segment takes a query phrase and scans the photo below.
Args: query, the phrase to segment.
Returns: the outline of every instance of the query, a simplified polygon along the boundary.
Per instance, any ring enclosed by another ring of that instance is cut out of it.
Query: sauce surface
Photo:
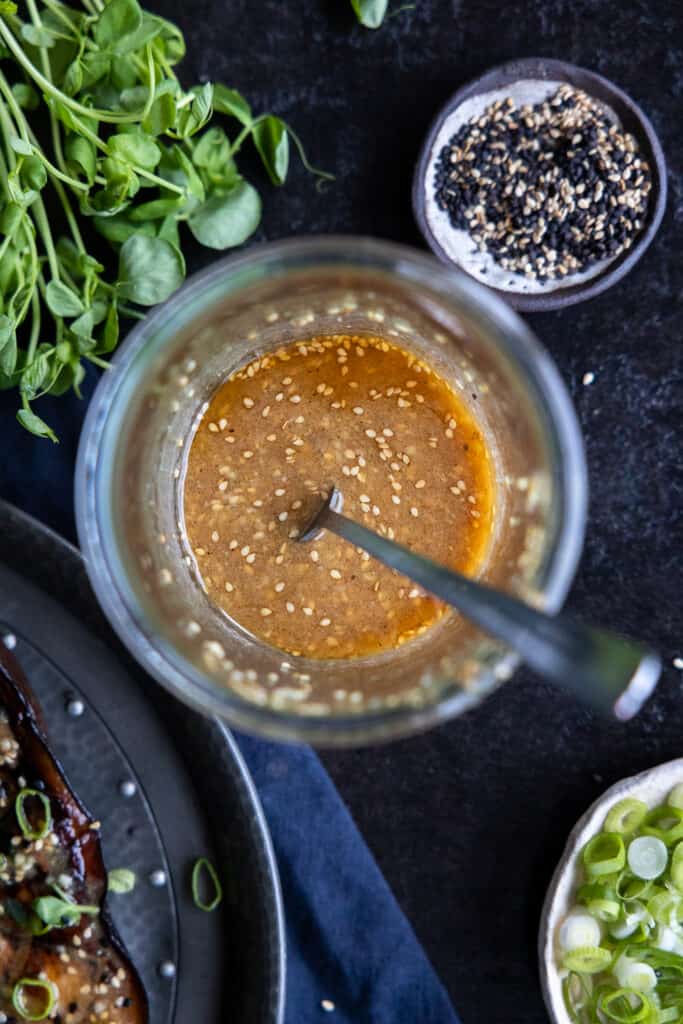
[[[198,427],[188,457],[183,496],[186,534],[209,598],[248,632],[292,654],[318,658],[358,657],[393,649],[426,631],[447,609],[411,582],[329,532],[313,543],[299,544],[296,536],[335,484],[343,493],[345,513],[388,537],[471,576],[476,573],[485,556],[493,521],[494,487],[492,461],[480,428],[465,404],[442,378],[417,356],[379,337],[338,335],[308,339],[264,355],[233,373],[218,389]]]

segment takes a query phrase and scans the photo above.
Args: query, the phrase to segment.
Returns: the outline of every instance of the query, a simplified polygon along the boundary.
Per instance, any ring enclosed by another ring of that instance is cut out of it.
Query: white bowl
[[[556,939],[559,926],[574,905],[573,895],[577,882],[577,856],[589,839],[602,829],[605,817],[613,805],[627,796],[637,798],[652,808],[662,803],[676,784],[683,782],[683,758],[678,758],[616,783],[591,805],[572,830],[547,892],[542,912],[539,936],[539,957],[541,986],[549,1017],[554,1024],[572,1024],[564,1003],[561,980],[556,961]]]

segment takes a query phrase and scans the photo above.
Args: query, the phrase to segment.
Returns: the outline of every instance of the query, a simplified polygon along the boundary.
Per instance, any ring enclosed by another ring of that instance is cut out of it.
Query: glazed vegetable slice
[[[578,858],[575,906],[561,924],[556,934],[557,964],[562,976],[562,992],[572,1024],[683,1024],[683,783],[672,790],[665,804],[649,809],[643,801],[627,798],[616,803],[606,816],[603,829],[587,842]]]
[[[98,826],[69,787],[59,764],[50,751],[42,715],[14,658],[0,645],[0,850],[0,902],[4,912],[0,916],[0,1020],[59,1020],[77,1024],[106,1020],[108,1024],[148,1024],[148,1006],[143,986],[110,921],[105,904],[107,877],[102,857]]]

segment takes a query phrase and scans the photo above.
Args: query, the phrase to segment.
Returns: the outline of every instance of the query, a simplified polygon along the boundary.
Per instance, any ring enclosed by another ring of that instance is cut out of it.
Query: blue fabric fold
[[[355,825],[318,758],[309,748],[284,746],[239,735],[238,742],[252,774],[268,820],[280,870],[286,911],[289,964],[286,1024],[312,1024],[326,1017],[333,1024],[458,1024],[447,995]],[[325,1013],[324,1000],[335,1008]]]
[[[281,876],[287,924],[288,960],[286,1024],[448,1024],[458,1024],[456,1016],[444,990],[331,781],[315,754],[309,748],[280,745],[242,736],[238,739],[258,790],[268,820]],[[86,403],[68,399],[43,399],[39,410],[61,436],[59,447],[29,436],[15,421],[16,394],[0,394],[0,424],[3,440],[0,456],[0,495],[74,541],[73,474],[78,435]],[[90,371],[83,387],[87,398],[96,380]]]

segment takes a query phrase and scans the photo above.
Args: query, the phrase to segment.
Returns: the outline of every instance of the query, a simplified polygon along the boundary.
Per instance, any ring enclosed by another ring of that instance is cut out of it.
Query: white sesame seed
[[[214,433],[218,433],[219,431],[219,427],[214,423],[212,422],[208,424],[208,428],[210,432]]]
[[[356,415],[362,415],[364,411],[363,407],[359,406],[354,406],[352,412]]]
[[[248,409],[252,408],[254,405],[254,400],[248,397],[244,397],[243,400],[243,405]]]
[[[329,618],[325,617],[326,618],[321,619],[319,625],[320,623],[320,626],[326,627],[330,625],[331,624],[331,620]]]
[[[411,516],[416,517],[420,516],[419,515],[419,511],[416,507],[412,507],[411,506],[410,511]]]
[[[312,616],[313,614],[313,609],[310,607],[303,607],[302,609],[303,613],[307,616]]]
[[[397,505],[401,504],[401,500],[399,496],[395,494],[393,494],[391,498],[392,502]]]
[[[250,549],[249,545],[245,545],[241,550],[240,553],[241,555],[246,557],[250,553]]]
[[[676,669],[683,670],[683,657],[675,657],[673,660],[673,665]]]
[[[392,437],[394,436],[394,432],[389,428],[384,428],[382,432],[385,438],[386,437]]]
[[[277,488],[274,492],[275,496],[282,497],[285,493],[285,489],[283,488]]]
[[[368,437],[372,439],[376,438],[377,435],[375,430],[371,429],[366,429],[365,433]]]
[[[330,574],[331,578],[338,580],[342,578],[342,574],[339,570],[335,569],[331,569],[333,570],[330,570]]]
[[[247,556],[245,560],[248,564],[253,564],[256,558],[256,554],[252,552],[248,555]]]
[[[423,479],[419,479],[415,484],[415,488],[417,489],[421,489],[425,487],[427,482]]]
[[[254,453],[250,450],[247,450],[242,453],[244,459],[248,459],[252,458]]]
[[[231,593],[234,591],[234,585],[226,580],[225,587],[226,592]]]
[[[295,611],[295,606],[292,602],[288,601],[285,606],[286,607],[286,611],[291,614]]]
[[[289,401],[294,404],[297,404],[301,402],[301,396],[297,394],[290,396]]]
[[[595,374],[589,371],[583,375],[582,382],[584,386],[588,386],[594,382],[595,378]]]
[[[317,550],[312,550],[310,554],[310,560],[316,563],[319,562],[319,554]]]
[[[274,587],[275,592],[279,593],[283,591],[285,588],[285,583],[281,581],[281,582],[276,583]]]
[[[266,419],[269,414],[271,408],[269,405],[265,406],[261,413],[261,416]]]
[[[288,516],[288,515],[287,511],[282,511],[284,512],[279,513],[277,517],[280,522],[283,522],[287,520]]]

